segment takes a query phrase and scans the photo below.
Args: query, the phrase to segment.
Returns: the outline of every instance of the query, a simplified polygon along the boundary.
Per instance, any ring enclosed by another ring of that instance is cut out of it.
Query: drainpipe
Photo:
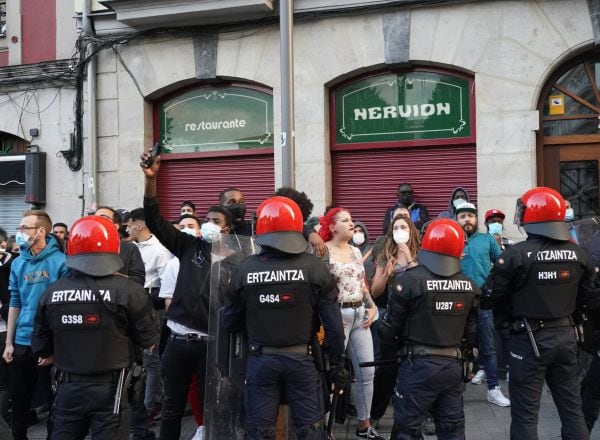
[[[87,210],[97,205],[98,165],[97,167],[98,157],[97,120],[96,95],[96,85],[97,57],[93,56],[89,61],[87,65],[87,109],[86,109],[88,133],[87,132],[88,146],[84,155],[84,163],[87,162],[87,166],[85,170],[87,173],[87,181],[84,181],[84,205]],[[83,0],[82,20],[84,36],[95,36],[92,19],[90,16],[91,10],[91,0]],[[91,42],[86,45],[86,57],[93,53],[95,48],[95,44]]]
[[[288,187],[295,188],[295,134],[294,111],[294,80],[293,57],[293,0],[280,0],[280,50],[281,82],[281,137],[282,159],[282,185]]]

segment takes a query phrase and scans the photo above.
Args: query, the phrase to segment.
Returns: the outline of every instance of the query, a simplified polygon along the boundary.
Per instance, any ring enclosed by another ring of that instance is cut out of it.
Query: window
[[[6,37],[6,0],[0,0],[0,38],[2,37]]]
[[[600,134],[599,120],[600,108],[600,94],[599,90],[600,80],[600,59],[595,58],[576,65],[556,79],[549,90],[543,103],[543,136],[552,136]]]

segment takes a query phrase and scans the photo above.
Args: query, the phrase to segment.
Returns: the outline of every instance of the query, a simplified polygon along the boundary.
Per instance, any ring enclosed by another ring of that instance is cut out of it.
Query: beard
[[[463,231],[469,236],[473,235],[477,230],[478,229],[478,225],[476,224],[466,223],[466,224],[462,226]]]

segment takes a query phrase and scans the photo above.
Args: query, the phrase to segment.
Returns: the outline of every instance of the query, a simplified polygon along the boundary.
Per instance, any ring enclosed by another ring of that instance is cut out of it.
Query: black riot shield
[[[209,322],[209,341],[207,351],[207,364],[204,406],[205,440],[237,439],[244,437],[243,425],[244,409],[243,387],[247,347],[244,333],[230,334],[221,328],[219,314],[225,303],[224,295],[236,266],[248,256],[257,253],[259,249],[252,237],[232,235],[221,235],[221,239],[212,245],[211,292]]]
[[[593,217],[572,222],[569,226],[570,232],[576,242],[584,249],[588,256],[591,265],[595,267],[600,267],[600,217]],[[596,355],[600,347],[600,311],[595,310],[586,314],[577,313],[575,317],[579,336],[579,344],[581,348],[591,355]]]
[[[569,227],[572,235],[576,242],[585,250],[589,257],[592,265],[597,267],[600,266],[600,216],[572,222]]]

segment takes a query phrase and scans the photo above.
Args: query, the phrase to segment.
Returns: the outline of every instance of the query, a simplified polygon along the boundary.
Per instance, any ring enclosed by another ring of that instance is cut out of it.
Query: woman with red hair
[[[326,244],[329,256],[328,263],[329,269],[336,279],[339,292],[338,299],[340,304],[345,336],[345,346],[353,365],[356,382],[353,388],[354,401],[356,406],[358,423],[356,434],[360,438],[384,440],[371,425],[370,417],[373,389],[374,367],[361,368],[358,363],[373,360],[373,344],[370,327],[377,314],[377,309],[372,299],[365,281],[365,273],[360,250],[350,245],[349,241],[353,238],[354,230],[354,225],[349,212],[342,208],[333,208],[328,211],[319,220],[320,225],[319,234]]]

